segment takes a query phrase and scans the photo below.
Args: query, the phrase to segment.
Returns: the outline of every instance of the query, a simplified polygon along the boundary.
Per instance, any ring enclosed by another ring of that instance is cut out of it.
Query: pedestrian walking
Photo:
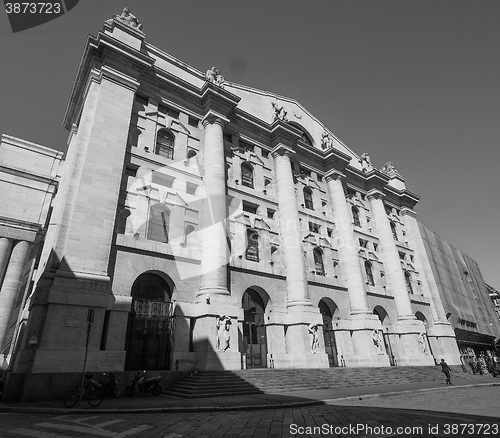
[[[441,360],[440,364],[442,368],[442,372],[445,374],[446,378],[446,384],[452,384],[450,376],[450,372],[451,370],[447,363],[446,363],[444,359],[441,359]]]

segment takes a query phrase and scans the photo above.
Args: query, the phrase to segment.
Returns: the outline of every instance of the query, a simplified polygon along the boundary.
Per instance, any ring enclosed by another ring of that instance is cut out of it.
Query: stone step
[[[389,384],[430,381],[445,379],[439,366],[431,366],[428,367],[346,368],[310,369],[255,369],[228,371],[197,371],[164,392],[168,395],[185,398],[208,397],[214,397],[220,395],[228,395],[289,392],[319,389],[338,388],[356,386],[366,386],[380,384]],[[460,367],[454,367],[452,374],[453,379],[471,378],[470,374],[463,373]]]

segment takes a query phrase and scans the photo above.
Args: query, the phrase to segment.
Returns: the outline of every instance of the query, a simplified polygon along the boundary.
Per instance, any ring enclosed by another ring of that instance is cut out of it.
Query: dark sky
[[[183,0],[157,1],[81,0],[77,6],[64,16],[36,28],[15,34],[11,32],[6,13],[0,13],[0,131],[65,151],[67,134],[61,123],[87,35],[96,35],[104,21],[128,6],[143,25],[149,42],[201,71],[216,66],[227,80],[274,92],[297,100],[358,154],[368,152],[377,168],[390,160],[405,178],[408,189],[422,198],[416,209],[420,219],[448,241],[477,260],[486,282],[500,289],[499,169],[500,163],[500,1],[496,0],[306,0],[250,0]]]

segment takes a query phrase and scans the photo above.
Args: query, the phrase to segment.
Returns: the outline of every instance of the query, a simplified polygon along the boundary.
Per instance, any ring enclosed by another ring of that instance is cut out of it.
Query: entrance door
[[[133,284],[131,294],[133,298],[131,311],[129,315],[126,342],[126,360],[125,369],[130,370],[139,370],[170,369],[170,355],[174,330],[173,305],[170,301],[171,289],[164,279],[154,273],[144,273],[139,276]]]
[[[266,367],[267,363],[267,345],[265,321],[265,317],[264,313],[265,309],[264,304],[259,294],[252,289],[248,289],[243,296],[242,304],[244,311],[243,334],[243,347],[246,354],[246,364],[247,368],[262,367]]]
[[[335,337],[335,333],[333,329],[332,316],[331,312],[327,304],[322,300],[321,300],[319,304],[319,308],[323,318],[323,330],[325,350],[328,356],[329,362],[329,367],[338,367],[338,359],[336,342]]]

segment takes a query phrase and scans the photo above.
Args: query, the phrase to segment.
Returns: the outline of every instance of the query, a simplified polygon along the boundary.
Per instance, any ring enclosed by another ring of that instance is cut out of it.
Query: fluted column
[[[12,247],[12,240],[4,237],[0,238],[0,285],[1,287],[4,277],[8,264]]]
[[[312,306],[309,297],[305,263],[304,261],[302,241],[295,189],[291,167],[290,155],[294,151],[286,147],[279,145],[273,150],[272,154],[274,159],[276,176],[277,194],[279,211],[280,229],[286,273],[287,299],[287,307],[298,306]]]
[[[343,175],[337,171],[332,171],[325,176],[327,182],[330,198],[333,208],[334,219],[337,230],[341,232],[339,246],[338,250],[342,264],[346,273],[346,281],[348,289],[351,315],[371,313],[369,309],[367,296],[356,247],[354,232],[352,226],[352,217],[346,201],[341,179]]]
[[[404,320],[415,320],[416,318],[413,312],[409,295],[407,291],[406,283],[402,269],[398,252],[382,199],[384,195],[380,192],[374,190],[368,193],[368,197],[378,233],[385,270],[394,298],[399,321]]]
[[[0,349],[3,349],[6,335],[9,328],[10,319],[18,298],[19,291],[22,281],[26,262],[30,248],[30,244],[25,241],[19,241],[13,248],[0,292]]]
[[[228,245],[226,225],[227,212],[226,201],[226,186],[223,132],[223,126],[228,120],[210,113],[203,121],[205,133],[203,168],[203,185],[205,192],[205,196],[203,200],[201,216],[201,229],[198,234],[200,239],[201,249],[201,280],[198,295],[228,295],[227,283]]]

